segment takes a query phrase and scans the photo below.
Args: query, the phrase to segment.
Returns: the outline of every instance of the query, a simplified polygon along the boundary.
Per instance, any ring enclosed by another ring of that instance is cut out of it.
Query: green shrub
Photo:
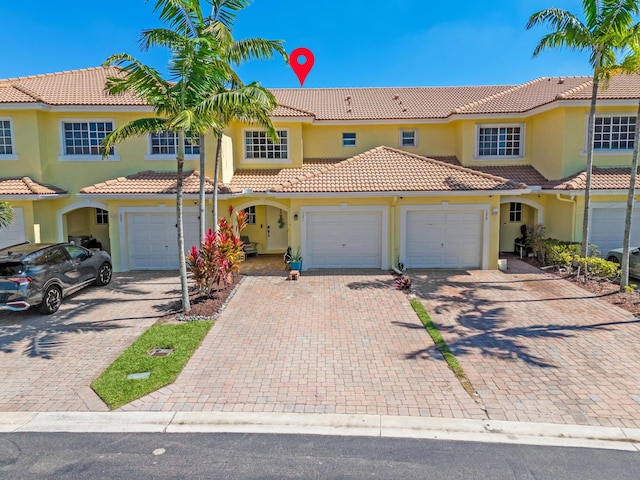
[[[599,278],[615,278],[618,274],[620,270],[620,265],[614,262],[611,262],[598,257],[587,257],[579,259],[579,262],[586,270],[589,275]]]

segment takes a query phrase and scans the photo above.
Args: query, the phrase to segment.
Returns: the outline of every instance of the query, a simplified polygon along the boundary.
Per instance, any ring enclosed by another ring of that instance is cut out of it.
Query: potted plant
[[[302,269],[302,261],[303,261],[300,250],[298,248],[296,251],[291,254],[291,261],[290,265],[292,270],[296,270],[301,271]]]

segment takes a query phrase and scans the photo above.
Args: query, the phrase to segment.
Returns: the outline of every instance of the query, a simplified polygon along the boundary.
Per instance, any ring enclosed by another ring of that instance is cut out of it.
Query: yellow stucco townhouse
[[[226,215],[228,206],[246,210],[250,223],[244,232],[262,253],[283,253],[287,246],[301,250],[305,268],[388,268],[401,262],[408,268],[497,268],[500,252],[512,251],[522,225],[543,223],[549,236],[578,242],[581,236],[585,181],[586,124],[592,83],[589,77],[544,78],[519,85],[391,88],[273,89],[279,104],[272,116],[281,142],[271,143],[260,128],[233,123],[224,135],[219,194],[219,212]],[[16,214],[10,229],[0,232],[0,247],[26,240],[48,242],[94,239],[112,255],[115,271],[177,268],[175,201],[175,134],[166,131],[118,144],[106,161],[100,156],[100,139],[115,127],[131,119],[154,114],[142,101],[126,95],[108,96],[103,92],[106,76],[119,74],[114,68],[99,68],[0,80],[0,199],[9,200]],[[640,88],[639,76],[616,76],[600,94],[596,124],[591,240],[603,251],[621,246],[625,203]],[[187,247],[198,242],[199,147],[197,139],[186,139],[185,230]],[[211,200],[215,138],[205,136],[208,225],[212,225]],[[634,223],[634,242],[640,242],[640,221]]]

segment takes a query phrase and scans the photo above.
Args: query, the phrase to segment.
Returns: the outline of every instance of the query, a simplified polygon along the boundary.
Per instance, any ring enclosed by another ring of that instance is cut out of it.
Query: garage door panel
[[[619,208],[593,208],[590,230],[590,243],[596,246],[601,253],[601,255],[605,255],[609,250],[622,247],[624,234],[624,225],[626,213],[626,206]],[[631,245],[636,246],[640,245],[640,211],[635,207],[632,222]]]
[[[350,212],[310,212],[307,216],[307,240],[305,261],[310,268],[381,268],[381,216],[380,212],[352,211]]]
[[[146,270],[153,269],[164,270],[179,269],[179,264],[177,240],[176,215],[159,213],[133,213],[128,215],[128,233],[129,267],[133,270]],[[192,245],[198,245],[199,230],[197,217],[192,214],[185,214],[183,218],[185,243],[185,253],[189,252]]]
[[[414,211],[408,210],[406,214],[406,230],[405,265],[410,268],[480,268],[482,264],[483,230],[483,212],[478,210],[464,211],[451,210],[438,212],[418,210]]]
[[[22,208],[13,208],[13,216],[12,223],[5,229],[0,229],[0,248],[1,248],[22,243],[26,240],[24,225],[24,214]]]

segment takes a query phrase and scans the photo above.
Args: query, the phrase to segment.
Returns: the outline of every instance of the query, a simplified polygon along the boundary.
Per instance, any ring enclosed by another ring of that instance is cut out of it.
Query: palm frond
[[[250,60],[269,60],[275,57],[275,53],[280,54],[288,64],[288,54],[284,48],[282,40],[267,40],[259,38],[251,38],[237,41],[229,45],[226,50],[226,57],[231,61],[237,64]]]
[[[163,118],[155,117],[137,119],[126,123],[116,128],[103,139],[101,143],[103,150],[103,158],[108,158],[110,149],[117,144],[132,137],[139,136],[166,130],[167,120]]]

